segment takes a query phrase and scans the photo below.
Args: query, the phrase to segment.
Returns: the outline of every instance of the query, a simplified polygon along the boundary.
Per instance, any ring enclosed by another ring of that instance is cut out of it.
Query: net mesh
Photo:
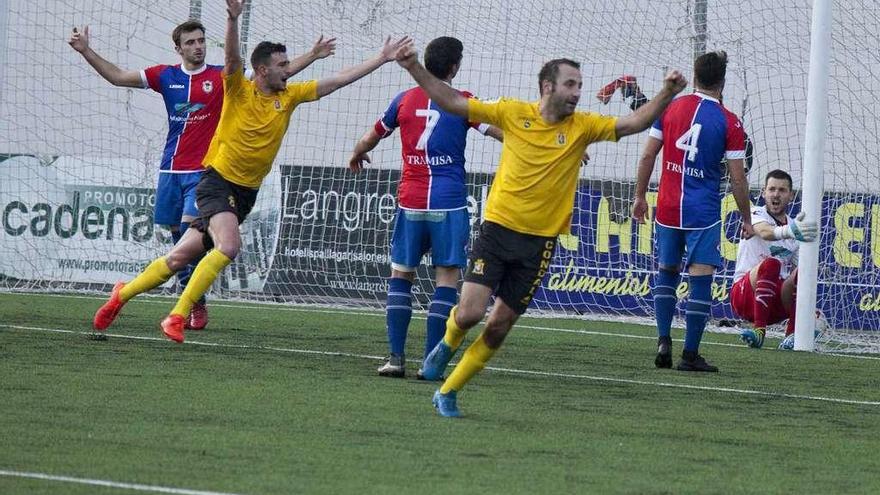
[[[129,70],[178,61],[169,35],[175,25],[192,16],[202,20],[207,29],[209,63],[222,63],[225,3],[217,0],[86,1],[52,0],[40,3],[10,0],[0,18],[0,200],[4,227],[0,233],[0,286],[8,290],[106,290],[113,281],[130,278],[169,247],[170,237],[151,222],[154,191],[167,126],[161,97],[151,91],[115,88],[100,78],[65,42],[73,26],[91,25],[92,47],[105,58]],[[750,183],[755,201],[764,175],[773,168],[787,169],[800,184],[804,137],[811,12],[808,4],[745,0],[596,1],[576,9],[566,2],[482,2],[478,7],[462,1],[335,1],[269,2],[253,0],[242,18],[242,53],[247,55],[259,39],[286,42],[292,55],[306,51],[320,34],[340,37],[336,56],[316,63],[294,79],[321,78],[376,54],[385,36],[414,35],[420,50],[433,37],[453,34],[464,42],[466,55],[454,85],[487,99],[503,96],[537,99],[537,72],[544,61],[562,56],[581,61],[585,85],[580,109],[616,115],[629,113],[639,90],[649,98],[660,88],[665,70],[679,67],[689,76],[694,53],[724,48],[731,57],[723,102],[742,118],[754,146]],[[216,297],[382,307],[385,295],[401,147],[395,134],[373,152],[371,169],[355,177],[345,167],[356,140],[375,122],[394,95],[414,84],[405,72],[391,64],[318,102],[300,106],[252,215],[243,226],[245,250],[213,288]],[[870,0],[834,4],[818,304],[831,326],[822,339],[823,349],[878,351],[880,238],[878,114],[880,17]],[[633,225],[628,217],[637,162],[645,133],[614,143],[592,144],[575,205],[571,235],[562,237],[553,265],[534,303],[544,313],[649,320],[653,312],[650,288],[654,268],[652,228]],[[468,142],[469,204],[475,227],[479,223],[501,146],[473,132]],[[717,321],[734,318],[727,301],[736,251],[737,216],[731,196],[725,195],[722,252],[726,265],[715,278],[713,315]],[[418,271],[417,297],[424,305],[433,290],[429,257]]]

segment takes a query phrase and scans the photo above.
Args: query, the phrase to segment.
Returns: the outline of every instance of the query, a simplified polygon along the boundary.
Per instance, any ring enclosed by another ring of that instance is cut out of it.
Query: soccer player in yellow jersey
[[[244,78],[239,50],[238,20],[244,5],[243,0],[227,0],[228,17],[225,37],[224,98],[220,122],[205,158],[206,170],[197,188],[198,217],[184,236],[167,255],[155,260],[131,282],[117,284],[109,300],[96,313],[94,323],[96,330],[106,329],[126,302],[136,295],[160,285],[202,253],[208,252],[197,266],[190,281],[170,315],[161,322],[161,329],[167,337],[177,342],[184,341],[184,322],[194,302],[207,291],[217,276],[239,253],[241,246],[239,226],[253,207],[262,180],[268,174],[287,129],[291,115],[298,104],[317,100],[359,79],[395,59],[397,51],[412,44],[407,36],[392,43],[389,37],[377,56],[322,80],[287,84],[289,63],[284,45],[264,41],[257,45],[251,57],[251,64],[255,74],[253,82]]]
[[[429,73],[417,60],[415,50],[408,46],[398,54],[398,63],[407,70],[432,99],[449,112],[499,127],[504,133],[503,148],[498,169],[491,188],[481,233],[473,247],[458,305],[450,312],[444,337],[425,360],[423,374],[427,380],[439,379],[462,342],[467,330],[481,322],[493,292],[496,298],[482,334],[469,346],[458,365],[433,396],[433,402],[441,416],[456,417],[460,415],[456,401],[458,392],[487,362],[500,347],[516,320],[524,313],[549,266],[559,234],[568,233],[582,157],[588,144],[598,141],[612,141],[647,129],[688,82],[678,71],[672,71],[665,77],[663,89],[649,102],[631,114],[618,118],[575,111],[581,95],[582,78],[578,63],[568,59],[557,59],[546,63],[538,74],[540,101],[528,102],[506,98],[491,103],[465,97]]]

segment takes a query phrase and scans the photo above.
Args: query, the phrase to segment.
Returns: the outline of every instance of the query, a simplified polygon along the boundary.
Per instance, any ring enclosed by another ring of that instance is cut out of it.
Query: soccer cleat
[[[718,368],[710,364],[701,356],[694,351],[685,351],[682,353],[682,357],[677,366],[677,370],[682,371],[711,372],[718,372]]]
[[[182,343],[184,340],[184,330],[185,320],[182,315],[171,314],[162,321],[160,325],[163,332],[168,338],[178,343]]]
[[[377,369],[379,375],[387,377],[401,378],[405,377],[405,360],[404,356],[391,353],[383,365]]]
[[[208,325],[208,314],[206,305],[203,303],[195,303],[192,308],[189,317],[186,321],[185,326],[186,329],[198,330],[202,330]]]
[[[672,358],[671,337],[667,336],[658,338],[658,351],[655,360],[655,366],[658,368],[672,368],[673,362]]]
[[[767,331],[763,328],[755,328],[753,329],[746,329],[741,332],[740,336],[742,341],[746,343],[749,347],[756,348],[761,348],[764,342],[764,338]]]
[[[451,391],[446,394],[442,394],[438,388],[434,393],[432,401],[439,414],[444,417],[460,417],[461,415],[456,403],[456,391]]]
[[[446,378],[442,376],[434,380],[429,380],[424,376],[424,372],[422,368],[419,368],[416,374],[416,379],[422,381],[442,381]]]
[[[437,381],[441,380],[445,370],[458,348],[452,350],[442,339],[428,355],[423,362],[422,375],[425,380],[432,381]]]
[[[794,334],[792,334],[785,336],[783,340],[780,343],[778,347],[779,350],[794,350]]]
[[[95,314],[93,321],[93,326],[96,330],[103,331],[110,326],[117,316],[125,303],[119,297],[119,293],[126,284],[122,282],[117,282],[113,288],[110,297],[106,303],[99,308]]]
[[[780,343],[778,347],[779,350],[794,350],[795,340],[794,332],[784,337],[784,338]],[[818,339],[822,335],[821,330],[817,327],[814,331],[814,339]]]

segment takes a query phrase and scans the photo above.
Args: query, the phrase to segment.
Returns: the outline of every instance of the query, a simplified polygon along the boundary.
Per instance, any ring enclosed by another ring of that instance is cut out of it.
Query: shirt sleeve
[[[478,122],[468,121],[468,125],[482,134],[485,135],[489,128],[490,125]],[[470,99],[471,98],[477,99],[473,94],[468,91],[459,91],[462,95]]]
[[[656,139],[661,141],[663,140],[662,123],[662,116],[655,120],[649,131],[649,136]]]
[[[317,92],[317,80],[310,80],[308,81],[291,83],[287,85],[287,91],[291,102],[290,108],[292,108],[300,103],[315,101],[319,99]]]
[[[224,95],[227,96],[237,95],[242,90],[244,83],[244,75],[243,71],[234,71],[233,73],[224,75]]]
[[[583,114],[583,123],[588,144],[599,141],[617,141],[618,137],[616,133],[616,127],[617,117],[603,115],[592,113]]]
[[[727,119],[728,123],[727,128],[725,156],[728,159],[745,159],[745,133],[741,122],[734,114],[727,112]]]
[[[771,222],[768,214],[765,209],[761,208],[752,208],[751,214],[752,226],[761,223],[767,223],[773,225],[774,222]]]
[[[380,119],[375,123],[374,128],[375,132],[382,138],[389,136],[399,125],[399,120],[398,120],[400,104],[404,94],[403,92],[397,95],[392,101],[387,108]]]
[[[157,66],[152,66],[140,71],[142,86],[145,89],[149,88],[156,92],[161,93],[160,75],[169,65],[155,65]]]
[[[478,122],[491,124],[504,130],[504,115],[505,111],[509,105],[510,100],[503,98],[493,102],[485,102],[472,98],[468,98],[468,120],[471,122]]]

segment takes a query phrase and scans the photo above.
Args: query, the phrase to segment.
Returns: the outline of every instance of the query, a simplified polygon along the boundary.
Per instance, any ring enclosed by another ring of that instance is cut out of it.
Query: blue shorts
[[[467,208],[448,211],[411,211],[399,209],[396,216],[391,248],[392,268],[401,271],[414,271],[421,262],[423,255],[430,251],[432,255],[432,266],[454,267],[464,268],[467,263],[467,246],[470,234],[469,214]]]
[[[196,204],[196,187],[202,175],[202,171],[187,173],[164,173],[160,172],[157,189],[154,213],[154,223],[158,225],[180,225],[182,216],[198,217],[198,211]]]
[[[696,230],[689,230],[667,227],[656,223],[656,240],[658,263],[662,266],[679,267],[683,256],[686,252],[684,267],[686,268],[692,264],[704,264],[713,266],[717,268],[721,267],[720,242],[721,224],[720,222],[708,228]]]

